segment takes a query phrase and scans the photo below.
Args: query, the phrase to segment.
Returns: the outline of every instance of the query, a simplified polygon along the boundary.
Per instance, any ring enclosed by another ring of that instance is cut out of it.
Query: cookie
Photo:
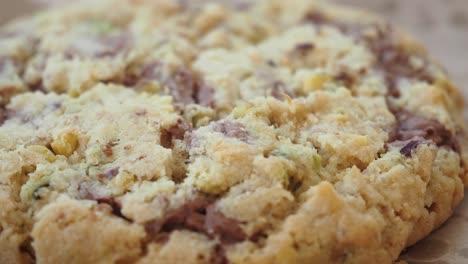
[[[462,98],[442,67],[411,37],[372,14],[309,0],[208,1],[143,0],[82,1],[11,22],[0,31],[0,263],[391,263],[397,260],[402,250],[420,240],[447,220],[464,196],[464,184],[468,184],[466,169],[468,150]]]

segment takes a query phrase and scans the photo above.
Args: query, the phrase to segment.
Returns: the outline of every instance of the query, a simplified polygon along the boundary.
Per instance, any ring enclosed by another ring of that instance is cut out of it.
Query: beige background
[[[388,18],[391,22],[404,28],[422,40],[434,56],[442,62],[462,91],[466,98],[468,98],[468,0],[329,0],[335,2],[356,6],[375,11]],[[426,239],[407,251],[402,257],[412,264],[425,264],[468,263],[468,202],[466,198],[452,218],[443,226]],[[26,14],[35,10],[47,1],[58,2],[62,0],[0,0],[0,24],[20,14]]]

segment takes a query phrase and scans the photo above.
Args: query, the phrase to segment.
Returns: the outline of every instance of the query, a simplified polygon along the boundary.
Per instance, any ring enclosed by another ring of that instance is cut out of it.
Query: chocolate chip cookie
[[[207,1],[161,0],[88,0],[46,11],[5,25],[0,33],[0,263],[393,263],[406,247],[415,243],[447,220],[464,196],[464,184],[468,184],[468,144],[461,96],[442,67],[411,37],[371,14],[310,0]]]

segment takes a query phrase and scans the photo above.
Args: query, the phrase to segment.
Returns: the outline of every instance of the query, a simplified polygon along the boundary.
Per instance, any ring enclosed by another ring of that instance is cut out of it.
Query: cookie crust
[[[0,263],[389,263],[397,260],[402,250],[420,240],[448,219],[463,197],[468,178],[466,171],[468,149],[462,97],[440,65],[412,38],[375,16],[364,12],[308,0],[269,0],[247,1],[105,0],[85,1],[43,12],[11,23],[0,29],[0,254]]]

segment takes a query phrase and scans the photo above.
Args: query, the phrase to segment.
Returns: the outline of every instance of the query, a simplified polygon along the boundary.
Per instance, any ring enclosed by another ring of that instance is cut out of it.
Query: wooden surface
[[[462,91],[465,97],[468,98],[468,0],[329,0],[367,9],[378,13],[384,16],[393,23],[402,27],[414,35],[426,45],[433,56],[441,61]],[[424,240],[408,250],[403,256],[410,264],[456,264],[468,263],[468,202],[466,198],[453,217],[438,230]],[[26,14],[35,10],[43,3],[51,0],[38,0],[34,3],[26,0],[0,0],[0,24],[20,14]],[[57,2],[61,0],[52,0]]]

